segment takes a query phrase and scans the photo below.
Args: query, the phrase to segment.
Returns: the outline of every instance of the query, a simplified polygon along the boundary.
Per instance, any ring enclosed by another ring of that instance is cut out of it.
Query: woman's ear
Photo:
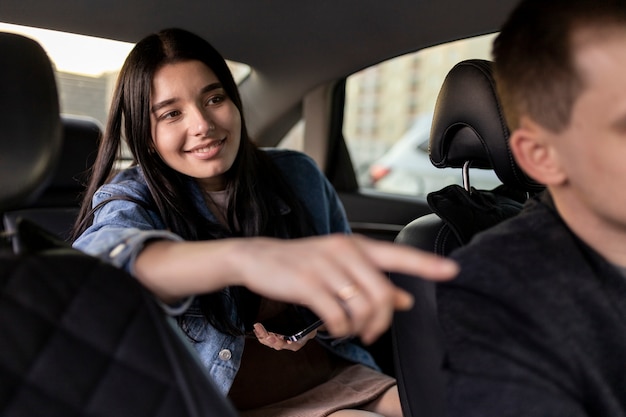
[[[510,138],[510,147],[516,161],[522,170],[530,177],[540,183],[548,185],[557,185],[563,183],[566,179],[566,175],[559,162],[558,154],[555,151],[552,138],[555,135],[540,125],[526,117],[523,117],[519,128],[512,132]]]

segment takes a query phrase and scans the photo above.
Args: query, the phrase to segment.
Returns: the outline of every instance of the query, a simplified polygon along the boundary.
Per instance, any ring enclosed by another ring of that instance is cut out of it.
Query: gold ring
[[[356,295],[357,295],[359,291],[357,287],[354,285],[350,284],[345,286],[337,292],[337,296],[343,301],[346,301],[352,298]]]

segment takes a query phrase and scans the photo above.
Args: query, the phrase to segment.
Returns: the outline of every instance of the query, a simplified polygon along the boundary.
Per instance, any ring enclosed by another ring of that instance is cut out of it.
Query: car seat
[[[80,207],[81,197],[88,179],[89,170],[95,161],[102,132],[102,128],[99,122],[93,118],[70,115],[61,115],[62,129],[62,145],[58,162],[49,183],[38,196],[35,200],[28,204],[21,205],[19,209],[10,210],[3,214],[4,228],[9,232],[15,231],[17,219],[22,218],[28,219],[55,234],[63,240],[69,241],[72,228]]]
[[[509,133],[496,92],[491,63],[485,60],[467,60],[459,63],[452,68],[445,79],[437,99],[431,130],[429,152],[432,163],[437,167],[461,168],[465,186],[451,185],[426,196],[433,213],[418,218],[404,227],[395,239],[396,243],[404,244],[444,256],[470,241],[474,234],[518,213],[529,194],[541,191],[544,187],[526,176],[516,164],[508,145]],[[414,308],[407,312],[397,312],[392,327],[392,340],[394,361],[404,416],[436,417],[445,415],[444,389],[446,380],[441,365],[444,357],[437,314],[434,283],[409,276],[391,273],[389,278],[397,285],[412,293],[415,298]],[[493,169],[503,184],[493,190],[477,190],[472,187],[468,172],[470,167]]]
[[[0,414],[4,417],[39,416],[195,416],[235,417],[236,413],[228,401],[218,392],[175,324],[165,316],[149,293],[132,277],[121,270],[76,250],[28,220],[17,220],[14,233],[3,232],[0,242]],[[39,44],[20,35],[0,33],[0,206],[0,211],[16,210],[36,199],[53,173],[62,144],[61,127],[57,94],[51,63]],[[20,240],[20,251],[15,254],[11,241]]]

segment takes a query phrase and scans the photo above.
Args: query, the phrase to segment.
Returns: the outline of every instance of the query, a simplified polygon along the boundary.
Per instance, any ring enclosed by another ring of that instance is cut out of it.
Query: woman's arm
[[[135,261],[134,272],[138,279],[162,301],[171,302],[196,294],[216,291],[228,286],[239,285],[268,298],[307,306],[323,320],[329,332],[336,337],[359,335],[364,343],[371,343],[389,327],[394,311],[409,309],[412,304],[412,296],[391,284],[386,275],[385,271],[394,271],[435,280],[444,280],[453,277],[457,271],[456,265],[439,257],[403,246],[357,236],[335,235],[287,240],[266,238],[225,239],[214,241],[191,242],[159,241],[148,242]]]

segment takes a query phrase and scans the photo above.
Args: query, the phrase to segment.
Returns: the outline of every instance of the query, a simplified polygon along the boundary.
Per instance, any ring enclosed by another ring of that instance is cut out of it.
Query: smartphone
[[[303,338],[310,333],[321,326],[324,322],[321,320],[317,320],[302,330],[298,332],[291,335],[284,335],[282,336],[284,340],[288,341],[295,342]]]
[[[292,341],[296,341],[300,340],[323,324],[319,317],[306,307],[294,305],[288,305],[285,310],[273,317],[262,321],[263,325],[267,331],[282,336],[283,340]]]

